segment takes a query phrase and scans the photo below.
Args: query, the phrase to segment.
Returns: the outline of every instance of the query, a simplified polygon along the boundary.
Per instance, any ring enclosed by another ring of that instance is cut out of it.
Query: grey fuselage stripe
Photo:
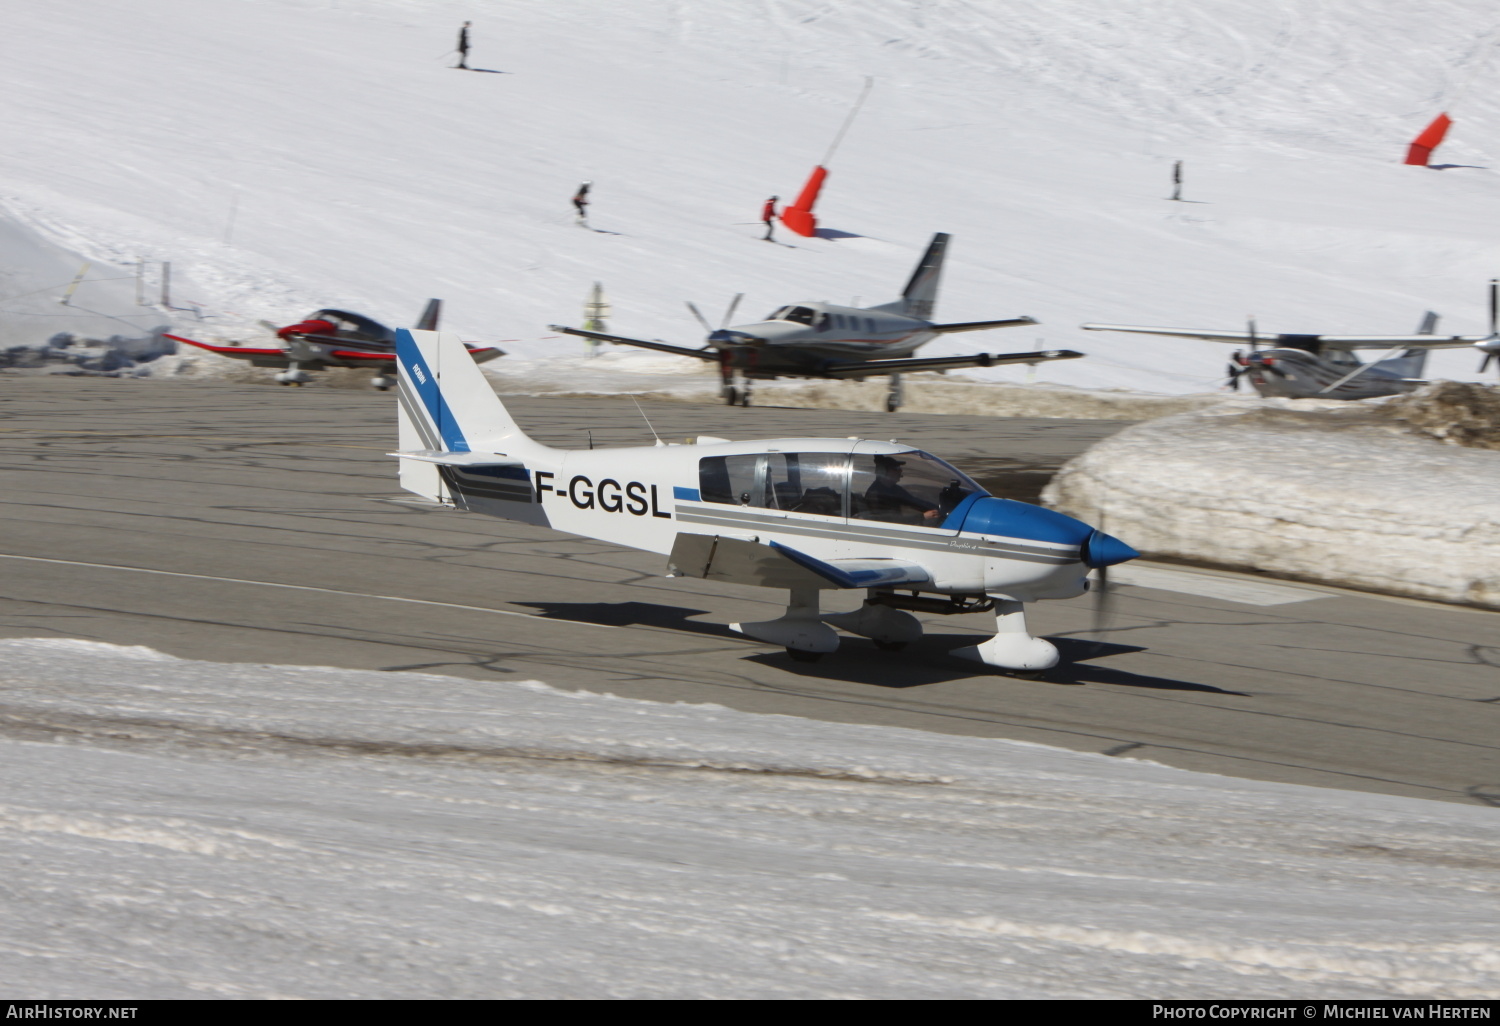
[[[1061,565],[1080,561],[1076,549],[1064,552],[1011,543],[985,542],[955,545],[956,535],[943,538],[930,538],[904,531],[869,529],[852,520],[825,526],[787,517],[759,516],[738,511],[711,511],[685,507],[678,503],[677,520],[719,527],[760,530],[813,537],[878,543],[923,550],[948,552],[967,551],[985,555]]]

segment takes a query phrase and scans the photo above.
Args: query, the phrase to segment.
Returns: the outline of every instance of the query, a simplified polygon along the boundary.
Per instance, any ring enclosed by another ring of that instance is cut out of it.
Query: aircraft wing
[[[999,320],[937,324],[931,325],[924,330],[940,333],[953,333],[1029,325],[1040,323],[1033,318],[1026,315],[1021,317]]]
[[[892,559],[843,559],[824,561],[777,542],[763,543],[757,539],[727,536],[679,533],[669,556],[669,563],[675,575],[782,588],[804,587],[854,589],[887,585],[928,583],[932,579],[930,573],[918,564]]]
[[[218,346],[170,334],[164,334],[164,337],[200,348],[217,354],[240,359],[253,359],[269,357],[284,357],[287,353],[279,347]]]
[[[716,362],[720,360],[719,351],[711,348],[693,349],[672,345],[664,342],[643,340],[557,325],[549,325],[549,329],[563,333],[596,340],[639,347]]]
[[[1023,363],[1032,364],[1057,360],[1081,358],[1086,354],[1070,350],[1040,350],[1020,353],[998,354],[981,353],[946,357],[874,360],[859,362],[834,362],[819,368],[816,375],[839,379],[850,379],[896,373],[934,371],[973,366],[985,367]]]
[[[1269,347],[1297,343],[1299,348],[1305,348],[1310,341],[1345,349],[1387,349],[1400,347],[1430,349],[1463,347],[1488,336],[1437,336],[1429,334],[1387,335],[1331,335],[1252,333],[1247,330],[1212,330],[1086,323],[1080,326],[1084,330],[1123,332],[1215,341],[1247,346],[1253,343]]]

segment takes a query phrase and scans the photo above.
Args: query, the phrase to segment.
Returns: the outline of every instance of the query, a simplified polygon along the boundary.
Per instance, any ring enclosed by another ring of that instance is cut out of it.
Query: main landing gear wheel
[[[739,405],[739,394],[737,390],[731,386],[726,386],[722,391],[723,396],[727,405],[734,406]]]

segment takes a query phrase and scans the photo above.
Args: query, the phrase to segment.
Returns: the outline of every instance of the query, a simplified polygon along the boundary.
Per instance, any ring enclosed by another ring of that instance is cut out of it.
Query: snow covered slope
[[[18,997],[567,998],[571,997],[1500,998],[1500,928],[1492,912],[1500,857],[1500,823],[1492,809],[1239,780],[1026,744],[560,692],[534,682],[485,683],[431,675],[185,662],[152,651],[71,640],[0,640],[0,686],[7,707],[0,744],[0,977]]]
[[[1265,331],[1406,331],[1431,307],[1457,332],[1481,328],[1484,278],[1499,272],[1497,151],[1496,16],[1484,0],[1422,0],[1401,4],[1164,0],[1144,6],[941,0],[730,0],[698,5],[667,0],[458,3],[441,0],[154,0],[149,4],[9,0],[0,45],[0,202],[10,216],[91,257],[171,260],[222,335],[253,335],[256,318],[285,322],[321,305],[352,306],[393,322],[409,321],[429,295],[445,298],[451,327],[532,358],[581,353],[579,341],[546,338],[546,323],[574,320],[593,280],[605,283],[618,331],[693,343],[700,334],[681,301],[717,310],[740,290],[752,315],[798,297],[877,302],[894,296],[933,231],[956,233],[939,312],[954,321],[1030,313],[1040,328],[948,337],[928,352],[1075,347],[1092,358],[1041,369],[1042,381],[1180,392],[1216,387],[1226,352],[1213,344],[1091,335],[1076,330],[1082,320],[1233,327],[1252,311]],[[751,222],[766,194],[793,195],[830,141],[866,74],[877,83],[838,155],[818,213],[833,237],[768,246]],[[1457,119],[1439,171],[1401,166],[1407,140],[1445,106]],[[593,232],[572,225],[567,199],[581,179],[594,179]],[[474,18],[472,72],[450,70],[447,52],[462,20]],[[1173,160],[1185,160],[1188,203],[1165,203]],[[1471,377],[1478,361],[1466,353],[1437,356],[1437,372]],[[1022,381],[1024,367],[975,373]]]

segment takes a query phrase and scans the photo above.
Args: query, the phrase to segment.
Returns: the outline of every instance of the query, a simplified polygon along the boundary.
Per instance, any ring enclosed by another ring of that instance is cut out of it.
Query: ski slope
[[[139,258],[173,262],[174,296],[201,307],[177,327],[224,338],[257,336],[256,319],[285,323],[319,306],[345,306],[402,324],[432,295],[447,301],[447,324],[470,338],[504,342],[518,378],[577,366],[581,341],[547,337],[546,323],[576,322],[591,283],[601,280],[613,305],[612,330],[692,344],[701,335],[683,300],[716,314],[739,291],[751,317],[796,298],[881,302],[895,295],[933,231],[956,235],[938,308],[944,320],[1032,314],[1040,327],[938,339],[926,353],[1076,347],[1091,358],[1040,368],[1042,382],[1180,393],[1217,388],[1228,350],[1213,344],[1080,333],[1084,320],[1232,328],[1253,313],[1264,331],[1408,332],[1427,308],[1444,314],[1443,330],[1482,330],[1484,280],[1500,270],[1496,76],[1497,15],[1481,0],[1424,0],[1372,9],[1353,0],[1256,4],[1166,0],[1126,8],[1021,0],[1003,5],[961,0],[725,0],[707,6],[648,0],[613,6],[578,0],[462,4],[429,0],[155,0],[148,5],[10,0],[1,44],[0,209],[84,257],[126,268]],[[831,237],[767,245],[752,222],[767,194],[791,198],[825,151],[867,74],[876,86],[837,154],[817,213]],[[1400,165],[1407,142],[1442,108],[1456,119],[1437,171]],[[573,225],[568,199],[581,179],[593,179],[592,231]],[[472,72],[452,70],[450,49],[461,21],[473,18]],[[659,356],[620,363],[700,391],[702,368],[659,374]],[[1472,379],[1479,360],[1467,352],[1435,355],[1431,372]],[[1168,203],[1172,161],[1185,160],[1187,203]],[[1025,381],[1022,367],[972,372],[982,379]]]
[[[1500,926],[1493,915],[1500,828],[1493,809],[1227,778],[1037,745],[559,691],[537,682],[483,682],[423,674],[192,662],[138,647],[35,639],[0,641],[0,683],[7,697],[0,805],[0,975],[17,998],[1127,998],[1489,999],[1500,997]]]

